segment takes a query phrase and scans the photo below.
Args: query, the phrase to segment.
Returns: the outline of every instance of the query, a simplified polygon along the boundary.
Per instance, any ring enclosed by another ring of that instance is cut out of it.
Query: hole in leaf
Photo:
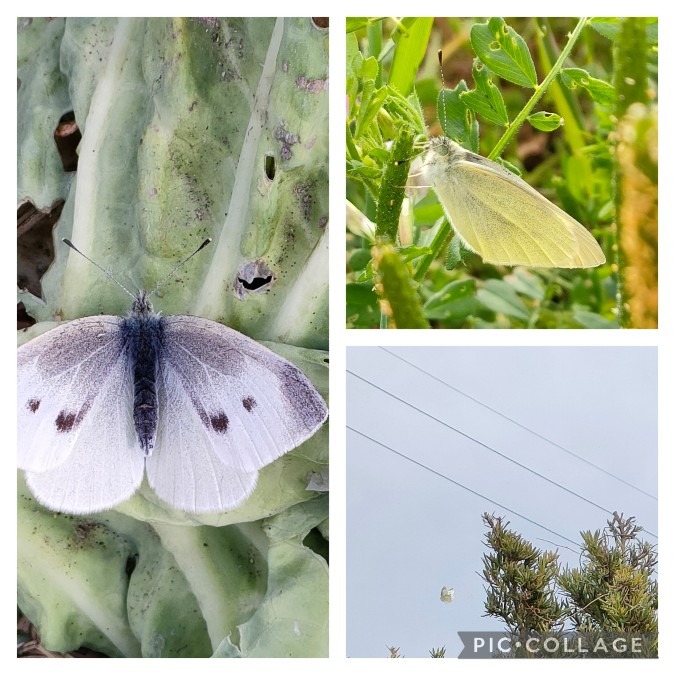
[[[133,554],[128,557],[126,563],[125,567],[125,571],[128,577],[130,577],[134,571],[137,565],[138,559],[138,554]]]
[[[257,260],[248,262],[241,266],[237,275],[234,285],[235,293],[241,301],[250,293],[259,293],[267,291],[276,278],[274,273],[264,260]]]
[[[276,161],[274,155],[271,153],[266,153],[264,157],[264,169],[266,177],[269,181],[273,181],[275,177],[276,169]]]
[[[66,112],[61,118],[54,132],[54,138],[63,166],[65,172],[72,172],[77,170],[78,162],[78,156],[76,150],[81,140],[81,133],[75,119],[74,111]]]
[[[322,557],[328,562],[329,560],[329,552],[328,543],[317,528],[312,528],[308,533],[303,540],[303,545]]]
[[[27,200],[19,205],[17,211],[17,284],[20,289],[25,289],[38,297],[42,297],[41,290],[41,278],[53,262],[54,256],[53,225],[58,221],[64,206],[64,200],[59,200],[50,208],[38,210],[33,203]]]
[[[21,330],[30,327],[36,323],[35,319],[28,314],[24,305],[21,301],[17,305],[17,330]]]
[[[320,29],[328,29],[329,25],[329,17],[312,17],[311,19],[314,26]]]
[[[267,277],[256,277],[250,281],[245,280],[240,278],[237,279],[246,289],[250,291],[254,291],[259,290],[268,285],[272,280],[272,275]]]

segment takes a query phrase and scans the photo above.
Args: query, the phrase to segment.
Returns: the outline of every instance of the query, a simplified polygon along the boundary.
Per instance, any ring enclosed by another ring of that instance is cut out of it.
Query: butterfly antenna
[[[176,272],[179,269],[189,261],[193,257],[208,245],[212,242],[212,238],[206,238],[202,243],[195,251],[186,258],[179,263],[158,283],[152,291],[147,294],[148,298],[149,297],[156,293],[162,285],[164,285]]]
[[[82,256],[112,280],[116,284],[126,293],[135,299],[136,295],[131,292],[118,281],[109,270],[107,270],[94,261],[81,251],[67,238],[63,238],[62,241],[64,243],[72,249]]]
[[[447,126],[447,113],[445,103],[445,85],[443,67],[443,62],[442,49],[438,49],[438,57],[440,73],[442,88],[442,92],[441,94],[443,103],[442,106],[442,129],[444,135],[446,132],[445,130]]]

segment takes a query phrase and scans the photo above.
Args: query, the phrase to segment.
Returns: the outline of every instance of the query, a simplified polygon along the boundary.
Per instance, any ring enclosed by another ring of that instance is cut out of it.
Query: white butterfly
[[[454,598],[454,588],[449,589],[444,585],[441,590],[440,598],[442,602],[447,603],[451,603]]]
[[[18,466],[26,471],[27,485],[40,503],[55,511],[84,514],[108,509],[129,499],[141,484],[145,470],[149,484],[158,496],[174,508],[199,514],[229,510],[241,504],[255,488],[259,470],[311,437],[327,419],[327,408],[321,396],[297,367],[246,336],[213,321],[191,316],[162,317],[153,311],[145,293],[140,292],[127,317],[99,316],[75,320],[42,334],[18,349]]]

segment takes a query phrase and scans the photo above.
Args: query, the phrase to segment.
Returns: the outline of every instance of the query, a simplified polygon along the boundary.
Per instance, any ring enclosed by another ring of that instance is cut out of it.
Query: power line
[[[384,347],[379,348],[394,357],[431,378],[437,382],[487,409],[564,452],[582,462],[641,493],[651,499],[657,501],[655,496],[613,473],[598,465],[527,426],[510,417],[440,378]]]
[[[497,507],[515,515],[524,520],[543,529],[552,534],[565,540],[578,547],[578,543],[536,521],[531,519],[508,507],[456,481],[423,463],[416,460],[404,454],[352,427],[347,424],[347,429],[352,431],[393,453],[406,460],[426,470],[474,495],[489,502]]]
[[[530,468],[496,449],[438,418],[409,402],[387,391],[383,388],[355,373],[347,368],[347,372],[360,380],[409,407],[415,410],[429,418],[450,429],[499,456],[511,463],[568,493],[610,515],[613,515],[613,510],[611,511],[595,502]],[[645,528],[645,532],[658,539],[658,536]]]

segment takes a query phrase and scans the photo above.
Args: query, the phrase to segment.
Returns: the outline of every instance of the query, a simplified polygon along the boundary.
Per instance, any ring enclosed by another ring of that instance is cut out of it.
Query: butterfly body
[[[26,470],[28,486],[40,502],[51,509],[73,513],[88,513],[107,509],[128,499],[139,488],[145,474],[152,489],[168,504],[184,511],[200,513],[229,510],[241,504],[255,488],[259,470],[312,436],[328,417],[322,397],[297,367],[249,338],[219,323],[188,315],[163,317],[153,311],[145,293],[138,294],[127,317],[101,316],[78,319],[58,326],[20,347],[18,357],[19,468]]]
[[[157,388],[163,336],[163,320],[160,315],[154,312],[144,293],[138,295],[129,314],[121,324],[121,337],[134,384],[134,392],[133,413],[135,430],[139,444],[145,455],[151,454],[155,442],[157,426]]]

